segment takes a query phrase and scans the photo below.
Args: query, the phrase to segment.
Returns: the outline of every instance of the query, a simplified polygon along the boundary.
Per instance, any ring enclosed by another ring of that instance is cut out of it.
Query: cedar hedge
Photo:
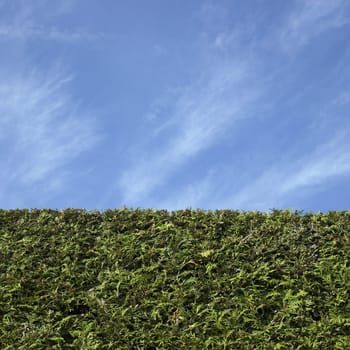
[[[350,349],[350,211],[336,211],[316,214],[274,209],[267,213],[224,210],[208,211],[187,209],[175,211],[125,208],[101,212],[74,209],[56,210],[0,210],[0,348],[24,350],[35,349],[302,349]]]

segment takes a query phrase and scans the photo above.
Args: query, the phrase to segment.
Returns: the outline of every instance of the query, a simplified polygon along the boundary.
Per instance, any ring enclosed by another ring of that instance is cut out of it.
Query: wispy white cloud
[[[226,7],[222,4],[216,1],[208,0],[203,2],[201,7],[200,10],[200,19],[205,23],[207,27],[215,28],[219,25],[226,23],[228,18],[229,13]]]
[[[344,91],[332,101],[332,104],[338,106],[342,106],[350,104],[350,91]]]
[[[4,7],[6,11],[5,19],[13,18],[14,22],[19,23],[30,23],[38,19],[45,20],[45,21],[69,13],[73,10],[77,0],[62,0],[58,2],[53,2],[49,0],[32,0],[29,2],[25,0],[0,0],[0,6]]]
[[[280,32],[280,43],[284,49],[288,51],[297,49],[305,45],[316,36],[327,30],[337,28],[349,23],[350,22],[348,1],[344,0],[334,0],[330,1],[326,0],[315,0],[311,1],[305,0],[298,0],[296,3],[296,8],[289,16],[286,24]]]
[[[59,41],[66,42],[73,42],[90,40],[94,40],[106,38],[105,34],[101,32],[99,33],[90,33],[84,30],[77,30],[73,31],[61,30],[55,27],[48,27],[35,25],[31,24],[29,25],[23,24],[18,25],[0,25],[0,38],[12,40],[16,39],[21,40],[32,40],[36,39],[45,40]]]
[[[5,207],[28,206],[28,203],[38,205],[47,205],[48,201],[65,190],[78,170],[73,171],[75,161],[79,161],[79,156],[94,146],[100,138],[96,122],[91,114],[84,111],[69,91],[74,77],[64,72],[63,65],[48,64],[53,68],[46,70],[47,64],[40,66],[30,60],[30,46],[18,45],[16,51],[16,60],[11,60],[3,53],[0,87],[0,143],[1,147],[0,158],[0,205]],[[72,31],[63,31],[52,25],[58,17],[67,14],[73,9],[75,0],[64,0],[57,2],[46,0],[20,1],[0,1],[0,40],[4,47],[18,39],[26,43],[33,39],[61,41],[72,41],[93,39],[96,37],[82,30]],[[60,62],[63,58],[55,57],[55,62]]]
[[[173,210],[189,207],[195,208],[210,209],[214,208],[221,209],[268,210],[272,208],[283,207],[290,207],[292,202],[300,202],[305,195],[311,195],[327,188],[332,185],[337,177],[350,176],[350,130],[350,128],[336,134],[333,140],[329,140],[321,146],[317,146],[306,155],[298,155],[293,159],[287,153],[283,161],[278,161],[262,169],[259,176],[252,178],[250,173],[246,174],[248,180],[242,182],[242,171],[238,162],[230,166],[226,164],[226,170],[212,169],[204,177],[186,185],[164,200],[158,200],[154,205],[160,208],[166,208]],[[243,188],[239,188],[243,183]]]
[[[153,203],[154,207],[159,209],[178,210],[186,208],[199,209],[205,209],[205,203],[210,205],[213,201],[213,195],[214,189],[216,185],[215,176],[217,175],[217,171],[215,169],[211,169],[203,178],[195,180],[195,182],[187,184],[182,188],[164,199],[157,199],[157,201]]]
[[[289,206],[291,200],[296,198],[301,191],[308,191],[313,193],[321,189],[324,189],[338,176],[350,175],[350,142],[349,144],[350,129],[346,128],[342,131],[339,131],[332,139],[327,141],[322,146],[317,146],[306,155],[300,156],[293,160],[289,159],[283,162],[275,163],[269,168],[264,170],[262,174],[240,191],[222,200],[220,205],[224,207],[233,208],[253,208],[259,210],[267,210],[273,207],[281,206],[285,205]]]
[[[171,175],[198,153],[207,149],[217,142],[223,134],[239,120],[247,117],[250,104],[257,99],[260,93],[259,88],[251,89],[254,75],[244,63],[238,61],[230,64],[221,63],[211,68],[207,75],[183,89],[176,101],[173,113],[168,116],[169,120],[165,124],[165,129],[161,130],[160,134],[171,126],[170,138],[165,147],[151,155],[140,154],[143,159],[139,155],[135,155],[137,162],[128,169],[124,171],[118,182],[119,187],[122,192],[124,202],[133,204],[143,200],[158,187],[163,185]],[[159,138],[159,128],[156,134]]]
[[[167,108],[159,108],[159,112],[152,112],[149,121],[156,120],[159,125],[152,136],[163,144],[151,154],[146,154],[140,147],[132,157],[137,160],[122,173],[117,182],[125,205],[133,205],[143,203],[152,203],[157,197],[157,206],[174,209],[186,206],[199,207],[266,209],[286,204],[300,191],[316,191],[336,177],[350,173],[350,145],[346,141],[349,135],[348,131],[337,131],[335,140],[324,137],[325,142],[323,146],[316,142],[307,156],[304,148],[300,153],[287,150],[282,153],[278,149],[275,153],[284,158],[260,170],[260,175],[254,178],[254,172],[258,168],[242,169],[239,164],[226,165],[230,174],[236,173],[238,178],[243,179],[242,172],[247,171],[247,181],[241,181],[242,189],[237,191],[237,186],[230,186],[233,178],[214,171],[206,174],[194,183],[186,184],[175,193],[164,194],[163,199],[157,196],[169,181],[179,173],[184,166],[201,153],[216,144],[225,133],[232,132],[239,127],[239,121],[248,117],[260,118],[263,97],[265,103],[271,102],[271,109],[280,107],[273,101],[279,93],[275,87],[285,88],[282,83],[286,74],[290,74],[283,65],[265,72],[259,68],[266,66],[270,67],[269,62],[255,61],[250,57],[277,59],[277,65],[281,47],[288,50],[296,50],[324,31],[341,26],[348,22],[346,15],[347,7],[345,1],[338,0],[332,3],[325,1],[317,0],[313,2],[297,1],[298,8],[280,30],[281,36],[276,36],[267,30],[268,38],[264,38],[275,51],[266,56],[266,46],[257,46],[255,41],[238,50],[247,32],[240,33],[220,29],[219,34],[211,37],[206,53],[216,51],[213,60],[211,56],[202,78],[185,86],[173,101],[173,107],[166,118],[159,117]],[[160,135],[167,132],[168,139],[165,145]],[[312,120],[305,120],[305,128],[312,127]],[[213,6],[211,2],[205,13],[206,17]],[[318,141],[323,136],[319,129],[317,136]],[[318,114],[321,108],[316,106],[313,111]]]
[[[12,188],[27,190],[39,184],[42,188],[57,189],[64,184],[63,177],[69,173],[67,166],[83,152],[92,147],[98,140],[94,121],[92,116],[85,114],[71,98],[68,89],[68,85],[72,78],[64,74],[62,70],[57,68],[52,72],[41,73],[35,72],[14,76],[0,83],[0,139],[6,152],[0,159],[1,165],[1,182],[3,191],[0,195],[1,202],[6,205],[15,194],[6,192],[6,188]]]
[[[96,33],[92,33],[82,28],[72,29],[71,30],[63,29],[51,24],[59,17],[72,11],[76,0],[65,0],[58,2],[54,2],[46,0],[32,1],[31,2],[14,0],[15,1],[5,1],[2,5],[7,15],[3,20],[0,20],[0,39],[13,40],[47,40],[69,42],[85,41],[106,38],[105,34],[100,32]]]

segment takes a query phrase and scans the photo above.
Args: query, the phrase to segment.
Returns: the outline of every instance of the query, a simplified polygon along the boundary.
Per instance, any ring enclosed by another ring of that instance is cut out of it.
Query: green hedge
[[[350,349],[350,212],[330,212],[316,214],[276,210],[266,213],[223,210],[207,211],[185,209],[180,211],[124,209],[99,212],[73,209],[61,210],[0,210],[0,349],[9,349],[265,349]]]

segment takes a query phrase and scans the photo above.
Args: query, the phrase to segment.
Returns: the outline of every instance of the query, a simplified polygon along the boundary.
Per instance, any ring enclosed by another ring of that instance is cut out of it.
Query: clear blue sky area
[[[350,182],[350,2],[346,0],[249,0],[176,1],[164,0],[102,0],[96,1],[74,0],[0,0],[0,208],[79,208],[104,210],[109,208],[204,209],[268,210],[290,208],[307,211],[349,210]]]

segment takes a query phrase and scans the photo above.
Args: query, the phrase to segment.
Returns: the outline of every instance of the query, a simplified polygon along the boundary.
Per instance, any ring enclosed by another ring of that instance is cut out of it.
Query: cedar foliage
[[[186,209],[177,211],[129,209],[123,209],[100,212],[74,209],[56,210],[0,210],[0,348],[24,350],[33,349],[300,349],[350,349],[350,212],[342,211],[313,214],[274,209],[269,213],[225,210],[207,211]]]

